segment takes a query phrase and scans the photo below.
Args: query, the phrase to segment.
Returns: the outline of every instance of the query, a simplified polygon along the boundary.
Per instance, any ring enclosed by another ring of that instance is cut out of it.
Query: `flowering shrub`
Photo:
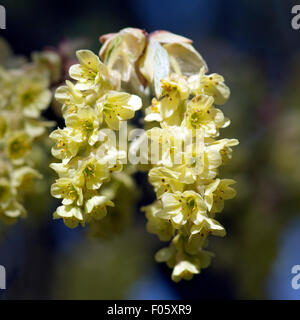
[[[219,107],[225,104],[231,94],[221,75],[209,73],[205,61],[192,45],[191,40],[165,31],[159,31],[149,34],[139,29],[127,28],[115,34],[109,34],[100,38],[103,45],[98,56],[88,50],[77,50],[78,64],[72,65],[69,70],[70,79],[56,89],[55,97],[60,106],[65,126],[55,130],[49,135],[53,143],[52,154],[58,160],[50,165],[59,176],[50,188],[52,196],[61,200],[62,204],[55,210],[54,219],[62,219],[69,228],[89,224],[92,235],[107,236],[112,230],[119,230],[126,221],[136,198],[135,185],[131,175],[138,169],[147,170],[149,181],[155,192],[157,200],[141,209],[146,213],[148,231],[157,235],[161,241],[170,242],[168,246],[158,251],[155,257],[158,262],[165,262],[173,269],[172,278],[176,282],[182,279],[190,279],[210,264],[213,253],[206,250],[208,235],[225,236],[225,230],[218,220],[218,214],[224,209],[224,201],[233,198],[236,192],[231,186],[236,181],[219,177],[219,168],[231,159],[232,147],[239,143],[236,139],[219,139],[220,129],[227,127],[230,123]],[[53,126],[52,122],[44,121],[41,114],[49,106],[52,99],[50,84],[59,82],[61,69],[59,56],[51,50],[33,54],[33,63],[23,63],[16,68],[0,68],[0,154],[0,217],[6,221],[13,221],[27,213],[23,205],[25,193],[32,190],[30,181],[42,176],[36,169],[33,148],[35,141],[42,138],[48,127]],[[121,140],[127,139],[121,125],[134,118],[143,105],[145,130],[139,129],[127,137],[132,141],[128,153]],[[119,131],[119,141],[114,137]]]
[[[189,39],[164,31],[158,31],[149,35],[140,29],[126,28],[117,33],[105,35],[100,38],[103,45],[99,53],[101,60],[89,50],[81,50],[77,52],[79,63],[70,67],[70,76],[76,83],[69,82],[56,90],[56,99],[63,104],[62,109],[66,127],[52,132],[50,136],[54,143],[52,154],[62,162],[50,165],[60,176],[52,186],[51,192],[54,197],[62,199],[62,205],[55,211],[54,218],[62,218],[67,226],[75,227],[79,224],[94,223],[109,215],[110,207],[114,206],[115,193],[110,186],[121,174],[129,180],[129,176],[123,168],[128,156],[105,129],[119,130],[120,122],[132,119],[136,111],[150,102],[150,106],[145,108],[145,122],[152,123],[147,131],[132,143],[129,154],[129,158],[139,150],[141,155],[139,160],[149,172],[149,182],[153,185],[157,199],[154,203],[142,208],[148,220],[147,227],[149,232],[157,234],[161,241],[171,241],[169,246],[158,251],[155,258],[159,262],[165,262],[173,269],[172,280],[177,281],[183,278],[190,279],[210,264],[212,253],[206,250],[208,235],[225,236],[225,230],[217,220],[217,214],[223,210],[224,201],[235,197],[235,191],[231,186],[235,181],[231,179],[222,179],[218,177],[220,166],[231,158],[231,147],[238,144],[237,139],[218,139],[220,129],[228,126],[230,122],[218,107],[224,104],[229,99],[230,89],[225,85],[223,77],[217,74],[207,74],[207,65],[201,56],[194,48]],[[148,144],[155,146],[155,150],[148,151]]]
[[[237,139],[218,139],[220,130],[228,126],[230,122],[219,108],[229,99],[230,91],[221,75],[207,73],[207,65],[188,39],[165,31],[159,31],[149,34],[139,29],[127,28],[115,34],[109,34],[99,38],[103,43],[99,56],[88,50],[77,50],[78,64],[70,66],[69,75],[72,80],[57,88],[54,98],[62,105],[61,112],[66,126],[55,130],[49,135],[53,142],[52,155],[59,160],[50,165],[59,176],[50,188],[52,196],[62,200],[62,205],[58,207],[54,214],[55,219],[61,218],[68,227],[90,224],[92,234],[105,236],[112,230],[120,229],[120,225],[128,219],[129,206],[133,205],[135,184],[130,176],[139,168],[148,171],[149,180],[156,194],[155,202],[142,208],[146,214],[148,231],[157,235],[161,241],[170,241],[169,246],[158,251],[155,258],[173,268],[172,279],[177,282],[181,279],[190,279],[210,264],[213,253],[206,250],[208,235],[225,236],[225,230],[216,217],[223,209],[225,200],[235,197],[235,191],[231,186],[235,180],[219,178],[219,168],[231,158],[232,147],[238,144]],[[9,223],[26,214],[23,204],[26,192],[33,191],[31,181],[42,176],[35,168],[33,145],[53,123],[42,119],[41,114],[49,105],[52,99],[50,85],[60,79],[60,57],[52,51],[33,54],[33,63],[23,63],[16,68],[0,68],[0,142],[1,146],[0,179],[0,217]],[[134,117],[144,104],[145,131],[130,145],[129,154],[115,138],[114,133],[120,131],[122,123]],[[122,205],[122,210],[114,210],[115,204]]]

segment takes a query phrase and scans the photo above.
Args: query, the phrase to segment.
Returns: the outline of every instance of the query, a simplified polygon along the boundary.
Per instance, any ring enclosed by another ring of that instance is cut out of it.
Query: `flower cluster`
[[[225,236],[225,230],[215,218],[216,214],[223,210],[224,200],[235,197],[235,191],[231,186],[235,180],[218,178],[219,168],[231,158],[232,147],[238,144],[237,139],[218,139],[220,129],[228,126],[230,122],[218,107],[224,104],[229,99],[230,89],[225,85],[223,77],[217,74],[207,74],[208,68],[202,56],[195,50],[190,39],[165,31],[158,31],[148,34],[141,29],[126,28],[117,33],[104,35],[100,39],[103,44],[99,55],[111,69],[120,71],[122,81],[127,84],[127,89],[139,94],[145,102],[152,100],[150,107],[146,108],[145,122],[149,122],[147,134],[142,136],[133,144],[132,153],[139,148],[143,160],[141,168],[149,168],[149,182],[153,185],[157,199],[154,203],[143,208],[148,219],[147,228],[149,232],[157,234],[161,241],[171,241],[170,246],[159,251],[155,259],[160,262],[165,261],[173,270],[172,279],[178,282],[181,278],[188,279],[210,264],[212,253],[205,250],[208,235]],[[144,143],[151,146],[151,151],[142,151]],[[151,164],[147,166],[149,157],[151,157]],[[157,121],[159,126],[153,125]]]
[[[62,218],[67,226],[71,228],[88,223],[102,220],[107,214],[107,207],[113,207],[114,193],[104,187],[116,173],[121,173],[123,166],[123,161],[126,157],[126,153],[113,144],[110,135],[106,133],[105,129],[119,130],[120,122],[134,117],[135,113],[142,105],[141,98],[121,91],[121,78],[119,72],[112,70],[102,62],[95,54],[88,50],[78,50],[77,55],[79,63],[72,66],[69,71],[70,75],[76,82],[66,81],[66,85],[58,88],[55,95],[56,99],[63,104],[62,111],[66,126],[62,129],[59,128],[51,133],[50,137],[54,143],[52,154],[62,162],[50,164],[52,168],[56,171],[59,177],[51,187],[51,195],[62,200],[62,204],[54,214],[54,218]]]
[[[222,179],[218,177],[219,167],[231,158],[231,147],[238,144],[237,139],[217,139],[220,129],[228,126],[230,122],[216,106],[224,104],[228,98],[230,93],[229,89],[224,83],[223,77],[217,74],[207,75],[204,65],[199,73],[189,76],[173,73],[160,81],[161,86],[160,95],[152,100],[152,105],[146,109],[145,121],[157,121],[161,125],[146,131],[150,142],[157,145],[161,155],[149,172],[149,182],[153,185],[157,199],[154,203],[143,208],[148,219],[147,228],[149,232],[157,234],[161,241],[171,241],[169,247],[161,249],[156,255],[156,261],[161,262],[166,262],[169,267],[173,268],[172,279],[177,282],[182,279],[190,279],[202,269],[208,266],[213,254],[205,249],[208,235],[225,236],[225,231],[223,227],[216,219],[216,215],[223,210],[225,200],[235,197],[235,191],[231,186],[235,181],[231,179]]]
[[[24,201],[28,193],[33,191],[33,181],[37,178],[41,178],[41,174],[36,170],[36,160],[34,155],[36,145],[36,141],[42,138],[47,128],[54,124],[48,121],[44,121],[40,114],[48,107],[52,99],[52,94],[49,88],[51,83],[51,70],[39,61],[44,56],[44,62],[49,61],[44,53],[35,53],[33,57],[33,62],[29,63],[22,63],[21,67],[10,68],[0,67],[0,218],[8,223],[14,222],[18,218],[26,215],[26,210],[24,207]],[[53,53],[52,59],[60,59]],[[2,45],[6,47],[6,43],[2,42]],[[14,58],[10,57],[10,63]],[[1,62],[5,65],[5,60]]]

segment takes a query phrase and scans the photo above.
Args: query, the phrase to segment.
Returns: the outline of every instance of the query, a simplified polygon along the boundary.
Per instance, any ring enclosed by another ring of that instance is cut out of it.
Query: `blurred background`
[[[153,201],[154,195],[144,175],[136,174],[137,186],[133,210],[125,205],[121,207],[122,222],[108,235],[98,230],[89,230],[89,237],[81,227],[74,230],[67,229],[61,221],[53,221],[51,216],[58,204],[48,194],[42,205],[36,207],[34,198],[29,202],[32,207],[28,219],[8,227],[0,224],[0,264],[5,266],[7,271],[7,290],[0,290],[0,298],[5,299],[236,299],[300,299],[300,290],[294,290],[291,285],[291,267],[300,263],[300,161],[300,30],[293,30],[291,26],[291,9],[298,1],[276,0],[263,1],[255,0],[144,0],[76,1],[2,0],[1,5],[5,6],[7,15],[7,30],[0,30],[0,35],[6,39],[17,55],[30,56],[31,52],[51,46],[56,47],[64,41],[77,41],[77,46],[98,51],[100,47],[99,36],[106,33],[116,32],[125,27],[137,27],[150,32],[160,28],[194,39],[194,45],[207,62],[210,71],[223,75],[232,93],[223,111],[231,120],[231,126],[222,131],[222,137],[238,138],[241,144],[234,149],[233,159],[221,172],[221,176],[236,179],[237,198],[227,202],[220,221],[227,230],[227,237],[220,239],[210,239],[210,250],[216,253],[211,266],[191,281],[175,284],[170,280],[171,271],[165,265],[154,263],[154,254],[163,244],[154,236],[145,231],[146,220],[138,208]],[[45,116],[60,122],[54,112],[49,111]],[[90,236],[90,233],[101,233],[101,237]]]

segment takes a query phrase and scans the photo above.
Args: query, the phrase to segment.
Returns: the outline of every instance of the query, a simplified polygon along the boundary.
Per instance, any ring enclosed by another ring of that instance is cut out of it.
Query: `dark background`
[[[298,148],[286,167],[284,154],[288,154],[300,140],[299,126],[300,30],[293,30],[291,26],[291,8],[298,1],[220,0],[186,1],[176,0],[46,1],[30,0],[24,1],[2,0],[1,5],[5,6],[7,14],[7,29],[0,32],[17,54],[29,56],[31,52],[49,46],[55,46],[64,39],[85,38],[89,48],[98,53],[100,46],[97,38],[103,34],[117,31],[128,26],[144,29],[149,32],[159,29],[167,30],[193,39],[194,45],[206,60],[210,70],[223,75],[232,91],[232,97],[223,111],[232,119],[232,127],[225,132],[223,137],[237,137],[241,142],[226,173],[237,180],[238,197],[227,206],[222,223],[227,227],[228,236],[223,239],[212,240],[212,251],[217,251],[213,265],[191,281],[175,284],[170,281],[170,270],[164,266],[153,263],[153,254],[161,245],[154,237],[144,232],[145,220],[137,209],[130,231],[111,240],[92,244],[86,243],[83,230],[68,230],[59,222],[51,222],[51,214],[57,203],[41,212],[45,219],[28,225],[22,222],[11,228],[0,245],[0,264],[11,266],[8,271],[9,289],[0,293],[3,298],[184,298],[204,299],[221,298],[225,299],[252,298],[299,299],[300,293],[290,288],[290,266],[300,263],[298,245],[300,240],[299,207],[300,181],[298,177]],[[145,186],[145,177],[138,175],[139,188],[144,193],[139,204],[147,204],[151,202],[150,188]],[[293,126],[293,144],[290,135],[283,136]]]

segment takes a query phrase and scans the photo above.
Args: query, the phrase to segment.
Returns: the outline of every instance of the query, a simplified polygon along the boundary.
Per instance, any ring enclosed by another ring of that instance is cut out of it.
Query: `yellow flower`
[[[173,270],[172,275],[172,279],[174,282],[178,282],[182,279],[189,280],[191,280],[194,274],[198,274],[200,273],[200,269],[197,265],[187,260],[183,260],[176,264]]]
[[[157,202],[156,202],[152,204],[141,208],[141,210],[145,212],[146,213],[147,223],[147,231],[154,234],[158,234],[157,235],[161,241],[167,241],[171,240],[174,235],[175,231],[174,227],[169,222],[169,221],[164,220],[157,216],[158,212],[162,209],[161,204],[158,200]]]
[[[192,137],[190,131],[183,127],[171,126],[164,125],[163,128],[154,127],[146,132],[152,144],[151,148],[158,148],[159,152],[161,153],[161,157],[157,160],[157,165],[162,166],[172,167],[177,164],[182,164],[184,151],[192,141]]]
[[[190,129],[194,132],[198,129],[203,129],[206,137],[213,137],[218,136],[219,132],[218,131],[219,128],[224,128],[230,124],[229,120],[225,118],[221,110],[218,109],[213,106],[214,100],[211,96],[203,95],[199,95],[195,97],[188,103],[187,110],[185,117],[183,121],[183,125]]]
[[[87,222],[89,222],[94,219],[96,220],[100,220],[104,218],[107,214],[107,211],[106,206],[114,207],[114,203],[105,196],[95,196],[86,201],[85,206],[85,217]]]
[[[71,162],[65,163],[62,162],[58,163],[52,163],[50,164],[50,168],[51,168],[57,173],[59,177],[71,177],[75,174],[78,167],[78,161],[75,161],[76,163],[76,165],[74,164],[74,160],[69,161]]]
[[[99,189],[104,182],[108,181],[110,177],[109,173],[109,169],[107,165],[102,163],[94,157],[83,162],[78,173],[79,178],[82,174],[83,175],[85,180],[85,185],[87,189]]]
[[[198,141],[191,144],[184,150],[183,160],[182,164],[177,166],[176,169],[180,174],[179,180],[184,183],[189,184],[194,183],[197,179],[197,177],[202,176],[203,172],[205,169],[205,160],[206,156],[205,152],[205,148],[202,134],[198,134]]]
[[[179,246],[174,243],[176,243],[178,239],[178,235],[176,235],[173,239],[169,247],[166,247],[159,250],[155,255],[155,260],[158,262],[166,262],[169,268],[173,268],[175,266],[176,262],[176,256],[179,251],[182,251],[181,248],[175,248]]]
[[[203,216],[206,212],[207,208],[200,194],[199,194],[194,191],[190,190],[182,193],[177,191],[173,193],[167,192],[163,194],[161,198],[162,204],[162,210],[158,214],[159,217],[163,219],[169,219],[173,222],[175,227],[178,228],[183,225],[190,221],[196,224],[202,222]]]
[[[79,149],[82,143],[82,137],[80,133],[70,128],[65,128],[63,129],[58,129],[52,132],[49,137],[56,142],[55,143],[55,144],[52,148],[52,152],[53,156],[59,159],[63,160],[64,164],[68,163],[73,157],[77,155]]]
[[[183,183],[180,182],[179,177],[180,177],[180,173],[176,172],[164,167],[154,167],[156,168],[152,168],[149,172],[149,181],[154,187],[158,200],[162,195],[162,194],[166,192],[183,191]]]
[[[79,108],[78,112],[69,114],[65,119],[66,125],[71,128],[75,131],[76,130],[81,133],[82,141],[87,140],[90,146],[95,144],[98,140],[98,131],[100,123],[99,121],[99,117],[97,113],[93,108],[89,107]]]
[[[99,113],[105,115],[105,122],[107,123],[108,127],[114,130],[119,130],[120,121],[126,120],[130,119],[134,117],[136,111],[142,107],[142,101],[138,96],[129,94],[124,92],[111,91],[101,98],[101,99],[97,101],[97,106]]]
[[[62,110],[64,114],[68,114],[74,112],[78,110],[78,105],[81,105],[80,106],[84,104],[84,97],[82,93],[78,90],[75,89],[75,85],[70,81],[66,80],[66,86],[61,86],[57,88],[55,93],[55,97],[57,101],[63,104]]]
[[[82,211],[79,207],[73,206],[71,205],[67,206],[63,205],[63,206],[58,207],[55,213],[54,214],[54,219],[56,219],[63,218],[65,225],[69,227],[70,228],[75,228],[77,227],[79,223],[84,224],[84,221]]]
[[[189,89],[186,82],[185,78],[176,74],[172,74],[169,79],[165,79],[161,80],[161,84],[162,90],[160,99],[161,101],[161,111],[163,119],[168,118],[173,115],[176,110],[181,102],[182,101],[188,98],[189,94]]]
[[[191,280],[195,274],[199,274],[202,268],[206,268],[210,265],[213,254],[210,252],[205,250],[199,249],[199,245],[194,252],[186,251],[186,238],[178,234],[173,238],[173,239],[169,247],[163,248],[158,251],[155,256],[155,260],[158,262],[166,262],[169,268],[173,268],[172,279],[173,281],[178,282],[182,279]]]
[[[231,147],[239,144],[239,141],[236,139],[220,139],[222,140],[207,139],[207,145],[214,149],[215,151],[219,152],[222,158],[222,163],[225,164],[232,158],[232,151]]]
[[[161,114],[161,102],[159,101],[155,98],[154,99],[153,97],[151,106],[147,107],[145,110],[145,114],[146,114],[144,119],[149,122],[153,121],[162,122],[163,120],[163,118]]]
[[[197,220],[195,224],[191,227],[191,235],[194,235],[199,233],[208,232],[208,233],[216,236],[220,236],[222,237],[226,235],[226,232],[223,226],[216,220],[208,217],[204,215],[199,215]]]
[[[201,174],[201,178],[206,179],[212,179],[216,177],[218,173],[218,169],[222,164],[222,157],[219,151],[214,147],[216,146],[206,146],[205,150],[204,151],[204,166],[203,170]]]
[[[119,150],[113,145],[109,139],[106,140],[106,141],[99,146],[95,152],[95,156],[99,161],[102,165],[107,166],[110,172],[120,172],[123,168],[123,160],[126,159],[126,152],[123,150]]]
[[[83,181],[78,180],[70,178],[59,178],[61,179],[57,179],[55,183],[51,186],[51,193],[53,197],[57,198],[61,198],[63,199],[62,204],[66,205],[70,205],[73,204],[78,206],[82,205],[83,201],[83,196],[81,186],[82,188]]]
[[[205,201],[211,213],[218,213],[222,211],[224,207],[224,200],[228,200],[234,198],[236,194],[236,191],[232,188],[229,186],[237,182],[231,179],[217,179],[205,187]]]
[[[51,92],[48,88],[49,84],[49,80],[43,73],[39,74],[36,72],[26,72],[17,80],[16,87],[16,91],[12,98],[12,104],[21,110],[26,117],[33,118],[38,118],[43,110],[47,108],[51,102],[52,96]]]
[[[88,50],[80,50],[76,52],[79,63],[72,66],[69,71],[71,78],[78,81],[75,86],[76,89],[81,90],[87,90],[92,89],[96,90],[100,89],[102,90],[119,89],[120,84],[120,80],[115,73],[107,68],[94,53]],[[99,86],[99,88],[96,87]]]
[[[30,136],[29,138],[29,135],[23,131],[20,131],[16,132],[8,139],[7,144],[7,148],[8,156],[13,160],[19,160],[25,157],[30,151],[32,147],[32,140]]]
[[[191,91],[194,95],[206,94],[204,95],[213,96],[215,104],[220,105],[225,104],[228,99],[230,95],[230,90],[224,83],[224,79],[221,75],[214,73],[210,75],[205,75],[205,68],[201,68],[200,73],[196,75],[191,76],[189,79],[189,83]]]
[[[189,89],[185,77],[176,74],[172,74],[169,79],[161,79],[161,86],[162,90],[158,101],[155,97],[152,101],[152,105],[146,109],[146,114],[145,121],[165,121],[169,124],[172,125],[177,123],[183,110],[182,109],[183,104],[184,100],[188,98],[189,94]]]

